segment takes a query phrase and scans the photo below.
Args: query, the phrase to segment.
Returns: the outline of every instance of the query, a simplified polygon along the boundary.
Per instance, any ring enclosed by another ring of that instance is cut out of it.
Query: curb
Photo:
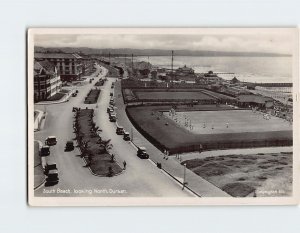
[[[34,190],[38,189],[40,187],[44,184],[46,180],[46,176],[44,174],[44,178],[42,182],[36,186],[35,185]],[[42,145],[42,142],[38,140],[33,140],[36,141],[39,143],[39,149]],[[42,163],[42,161],[40,164],[43,169]]]
[[[163,171],[172,178],[179,183],[183,185],[184,184],[180,181],[174,176],[169,172],[162,167],[161,170]],[[186,185],[184,187],[186,188],[195,195],[199,197],[201,197],[201,195],[194,191]],[[137,146],[133,143],[135,142],[130,141],[131,145],[137,150]],[[150,158],[150,155],[149,157],[148,161],[149,160],[153,163],[157,165],[157,162]]]
[[[64,100],[58,101],[48,101],[38,102],[34,104],[36,105],[46,105],[57,104],[64,103],[69,101],[69,97],[70,98],[72,93],[68,93],[70,94],[66,94],[66,95],[64,98],[63,96]]]

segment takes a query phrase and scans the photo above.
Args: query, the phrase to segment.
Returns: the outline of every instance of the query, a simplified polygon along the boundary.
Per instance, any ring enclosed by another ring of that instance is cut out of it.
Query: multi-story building
[[[46,60],[51,62],[57,67],[61,77],[62,82],[63,81],[72,81],[78,79],[83,73],[83,66],[82,57],[77,54],[57,53],[35,53],[35,60],[40,61]]]
[[[51,97],[57,93],[61,90],[62,84],[58,70],[54,64],[50,62],[45,60],[46,61],[35,61],[34,64],[34,100],[35,102],[49,99]]]

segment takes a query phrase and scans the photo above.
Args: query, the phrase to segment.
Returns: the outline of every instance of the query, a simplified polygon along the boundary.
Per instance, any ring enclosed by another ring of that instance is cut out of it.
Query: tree
[[[100,152],[100,153],[104,154],[102,153],[109,153],[109,152],[113,147],[114,146],[110,143],[111,141],[111,139],[107,140],[101,140],[101,142],[99,142]]]

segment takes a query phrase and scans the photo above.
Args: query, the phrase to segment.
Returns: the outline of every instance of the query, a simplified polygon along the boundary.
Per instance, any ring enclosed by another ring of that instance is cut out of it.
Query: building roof
[[[34,56],[34,58],[39,59],[39,58],[42,59],[48,59],[46,58],[50,59],[52,58],[55,59],[81,59],[82,57],[77,54],[73,53],[75,54],[65,53],[35,53]]]
[[[273,101],[273,99],[269,97],[266,97],[258,95],[239,95],[237,98],[238,101],[244,103],[256,103],[263,104],[267,102],[268,101]]]
[[[185,65],[182,67],[180,67],[176,70],[181,71],[186,71],[190,72],[191,71],[195,71],[193,69],[188,67]]]
[[[34,64],[34,75],[40,74],[43,71],[41,70],[45,70],[46,74],[54,74],[56,73],[56,69],[55,65],[51,62],[44,60],[46,61],[35,61]]]

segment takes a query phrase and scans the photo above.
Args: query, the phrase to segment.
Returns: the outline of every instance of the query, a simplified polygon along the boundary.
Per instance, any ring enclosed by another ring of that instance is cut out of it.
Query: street
[[[142,160],[136,156],[136,149],[128,142],[124,141],[122,136],[117,135],[115,132],[116,127],[114,123],[109,122],[106,110],[109,102],[111,89],[111,84],[115,79],[110,77],[102,88],[97,104],[92,104],[88,105],[83,103],[85,96],[99,78],[105,76],[108,71],[104,68],[97,65],[97,72],[102,68],[102,73],[90,84],[89,82],[76,88],[79,92],[77,97],[71,97],[69,101],[64,103],[48,105],[46,107],[37,104],[34,108],[43,111],[46,109],[47,114],[44,126],[42,130],[35,133],[35,140],[39,140],[44,143],[47,136],[51,135],[55,135],[58,141],[57,145],[51,147],[51,154],[47,160],[57,164],[60,179],[58,185],[46,187],[42,186],[35,190],[35,196],[114,196],[125,197],[177,197],[192,196],[192,194],[186,191],[182,191],[181,186],[170,177],[165,174],[152,163],[148,160]],[[80,152],[76,147],[74,151],[68,152],[64,152],[65,142],[74,138],[73,129],[73,114],[72,110],[73,106],[83,108],[87,107],[95,109],[95,114],[94,121],[103,131],[100,136],[106,139],[110,139],[113,146],[112,152],[122,168],[124,159],[128,166],[120,175],[113,177],[99,177],[92,175],[88,168],[84,167],[85,163],[80,157]],[[90,193],[89,190],[95,190]]]

